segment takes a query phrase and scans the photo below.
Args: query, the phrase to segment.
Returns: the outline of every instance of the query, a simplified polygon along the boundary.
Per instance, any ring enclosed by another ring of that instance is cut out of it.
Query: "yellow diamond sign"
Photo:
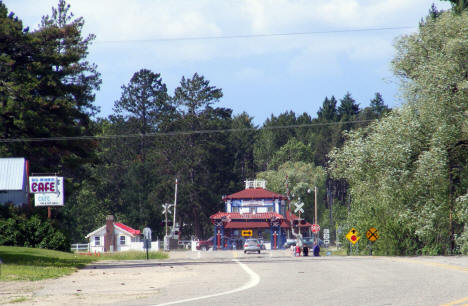
[[[347,233],[346,238],[354,245],[360,238],[358,231],[354,228],[350,228],[352,229]]]
[[[366,232],[366,236],[369,241],[374,242],[379,238],[379,236],[378,232],[376,228],[372,227]]]

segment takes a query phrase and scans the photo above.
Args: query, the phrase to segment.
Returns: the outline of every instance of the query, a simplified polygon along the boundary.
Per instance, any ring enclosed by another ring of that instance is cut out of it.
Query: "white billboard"
[[[63,177],[53,177],[56,181],[53,187],[55,191],[53,194],[49,191],[38,193],[40,192],[35,192],[35,206],[64,206],[64,183]],[[50,183],[54,181],[50,180],[44,180],[42,181],[37,181],[43,183],[43,191],[45,188],[45,183]],[[48,189],[50,190],[50,186]],[[38,178],[40,177],[35,177]]]

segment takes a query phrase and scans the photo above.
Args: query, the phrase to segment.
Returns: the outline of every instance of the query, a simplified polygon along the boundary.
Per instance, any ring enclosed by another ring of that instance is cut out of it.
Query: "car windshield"
[[[246,240],[246,243],[250,245],[253,245],[258,244],[258,241],[256,240]]]

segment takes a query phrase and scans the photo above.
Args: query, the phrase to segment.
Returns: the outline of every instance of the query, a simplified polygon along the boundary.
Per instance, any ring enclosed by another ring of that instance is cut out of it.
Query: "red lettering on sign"
[[[44,187],[43,183],[38,183],[38,190],[39,192],[43,192],[44,191]]]
[[[31,185],[32,189],[32,191],[35,192],[37,192],[37,183],[32,183],[32,187]]]
[[[50,191],[56,192],[54,191],[56,191],[55,188],[55,182],[51,182],[50,185]]]

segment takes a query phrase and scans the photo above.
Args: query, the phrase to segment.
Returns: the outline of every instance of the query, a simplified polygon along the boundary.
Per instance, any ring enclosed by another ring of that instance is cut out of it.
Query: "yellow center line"
[[[441,306],[446,306],[459,305],[464,306],[468,305],[468,303],[466,304],[463,302],[468,302],[468,297],[464,297],[464,298],[454,301],[444,304]],[[465,304],[460,304],[463,303]]]

